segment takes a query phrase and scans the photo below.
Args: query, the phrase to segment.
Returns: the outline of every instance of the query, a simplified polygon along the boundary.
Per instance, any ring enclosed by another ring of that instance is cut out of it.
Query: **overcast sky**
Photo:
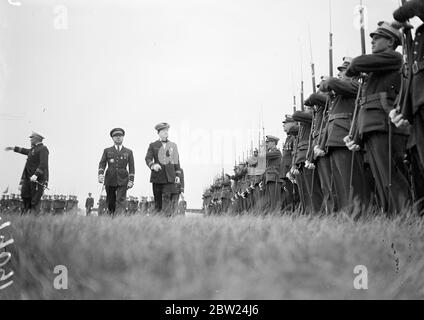
[[[101,188],[97,181],[97,169],[103,148],[113,145],[108,132],[115,126],[126,130],[124,145],[134,151],[136,170],[135,187],[128,193],[135,196],[152,195],[149,179],[150,172],[144,161],[148,145],[158,137],[153,127],[160,122],[171,123],[170,140],[176,142],[179,148],[181,164],[185,171],[186,197],[189,208],[200,208],[203,189],[209,185],[222,166],[230,173],[236,159],[249,151],[252,139],[257,144],[262,114],[266,133],[284,138],[281,121],[292,109],[293,92],[299,97],[302,64],[306,98],[311,92],[309,26],[317,77],[328,73],[329,0],[286,1],[280,0],[104,0],[100,1],[74,0],[8,0],[21,5],[13,5],[4,0],[0,4],[0,165],[0,192],[8,187],[15,193],[26,158],[21,155],[2,151],[7,145],[29,147],[29,135],[33,129],[45,135],[45,143],[50,151],[50,179],[51,193],[77,194],[82,206],[88,191],[98,198]],[[332,0],[332,21],[334,37],[334,67],[339,65],[343,56],[357,56],[360,52],[360,41],[355,9],[359,0]],[[371,50],[368,35],[380,20],[392,20],[392,12],[399,5],[397,0],[364,0],[367,10],[367,51]]]

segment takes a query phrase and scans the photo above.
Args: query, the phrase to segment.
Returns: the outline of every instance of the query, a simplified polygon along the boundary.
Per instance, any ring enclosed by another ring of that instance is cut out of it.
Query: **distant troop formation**
[[[77,213],[78,209],[78,201],[77,196],[71,195],[43,195],[40,200],[40,214],[52,214]],[[1,198],[0,205],[0,211],[5,213],[9,212],[24,213],[25,211],[25,207],[24,202],[21,195],[15,194],[3,194]]]
[[[301,97],[301,110],[294,109],[294,114],[286,115],[283,125],[287,136],[281,151],[277,146],[279,137],[266,136],[266,140],[260,144],[258,151],[234,167],[234,174],[221,174],[203,194],[203,209],[208,214],[219,214],[227,212],[242,213],[254,209],[258,212],[288,212],[298,209],[303,213],[319,214],[336,212],[351,207],[358,213],[371,210],[384,213],[390,216],[397,215],[412,207],[414,213],[424,213],[424,24],[418,27],[413,38],[408,19],[417,16],[424,22],[424,0],[412,0],[405,3],[393,13],[396,22],[379,22],[376,30],[370,34],[373,53],[367,55],[363,45],[363,54],[353,59],[345,57],[338,68],[339,73],[336,77],[332,76],[332,57],[330,61],[330,76],[322,77],[319,85],[315,86],[314,71],[312,62],[313,92],[307,99],[303,100],[303,81]],[[398,47],[402,49],[403,55],[397,51]]]

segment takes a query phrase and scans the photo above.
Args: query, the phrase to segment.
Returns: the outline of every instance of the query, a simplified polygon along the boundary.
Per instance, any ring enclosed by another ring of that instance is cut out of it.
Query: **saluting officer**
[[[179,196],[175,185],[180,183],[180,177],[181,173],[177,146],[175,143],[168,140],[168,133],[170,126],[168,123],[163,122],[155,126],[155,130],[157,131],[159,138],[158,140],[150,144],[145,157],[145,161],[151,172],[150,182],[152,183],[156,212],[164,212],[166,216],[171,216],[173,207],[172,205],[174,198]]]
[[[121,128],[115,128],[111,130],[110,135],[114,142],[114,146],[104,149],[102,157],[99,163],[98,178],[99,183],[104,183],[107,196],[105,196],[109,214],[114,215],[116,210],[118,214],[124,212],[126,205],[126,194],[128,189],[133,187],[135,174],[134,160],[133,151],[123,146],[123,140],[126,132]],[[108,167],[105,173],[106,166]]]
[[[35,132],[30,135],[31,148],[29,149],[17,147],[6,147],[6,151],[13,151],[27,156],[27,159],[20,183],[21,195],[24,205],[23,212],[25,213],[32,212],[36,214],[40,213],[41,198],[48,183],[49,175],[48,162],[49,150],[42,142],[44,138],[43,136]]]

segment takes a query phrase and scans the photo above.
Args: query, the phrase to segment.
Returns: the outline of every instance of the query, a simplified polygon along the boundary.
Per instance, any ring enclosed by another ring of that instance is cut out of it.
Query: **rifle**
[[[332,23],[332,19],[331,4],[331,0],[329,0],[329,22],[330,24],[329,35],[329,75],[331,77],[333,77],[333,42]]]

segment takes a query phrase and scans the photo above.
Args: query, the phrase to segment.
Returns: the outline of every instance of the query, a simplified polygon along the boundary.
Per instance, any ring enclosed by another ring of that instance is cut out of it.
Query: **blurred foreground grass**
[[[346,215],[327,217],[288,216],[180,217],[169,219],[158,217],[134,216],[117,218],[73,216],[3,216],[3,221],[8,220],[13,224],[2,233],[14,238],[16,244],[6,247],[13,256],[6,269],[15,271],[13,285],[0,292],[0,299],[304,299],[373,299],[377,298],[386,299],[424,298],[424,220],[413,216],[391,219],[382,217],[364,218],[354,221]],[[69,287],[66,291],[53,289],[55,265],[64,265],[68,268]],[[368,290],[356,290],[353,286],[355,265],[365,265],[368,270]]]

